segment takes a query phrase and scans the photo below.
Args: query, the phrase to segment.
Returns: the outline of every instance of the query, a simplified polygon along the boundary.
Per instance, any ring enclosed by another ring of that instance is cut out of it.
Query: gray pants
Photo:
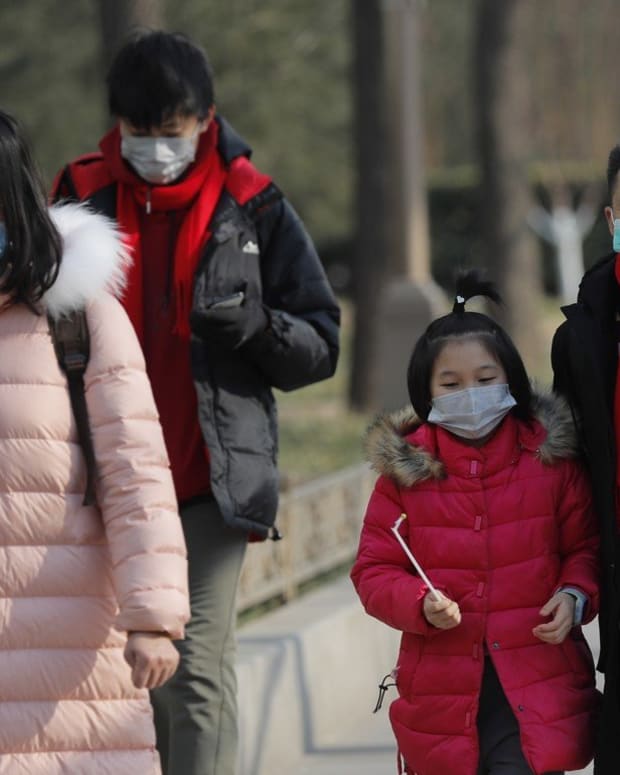
[[[478,717],[477,721],[480,747],[480,760],[478,775],[533,775],[526,761],[521,748],[518,723],[504,693],[491,660],[487,657],[485,662]],[[551,772],[546,775],[564,775],[558,772]]]
[[[237,726],[235,655],[236,590],[247,543],[247,532],[227,527],[214,500],[210,499],[193,503],[181,509],[181,517],[188,549],[190,602],[192,618],[186,629],[186,640],[175,642],[181,657],[178,671],[168,683],[151,693],[159,751],[164,775],[235,775],[238,733]]]

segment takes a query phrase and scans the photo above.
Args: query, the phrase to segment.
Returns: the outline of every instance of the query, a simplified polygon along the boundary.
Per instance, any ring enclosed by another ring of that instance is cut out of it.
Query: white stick
[[[423,570],[398,531],[399,526],[406,517],[401,516],[393,526],[391,529],[398,541],[420,576],[432,594],[436,601],[442,600],[442,595],[433,585],[428,577]]]

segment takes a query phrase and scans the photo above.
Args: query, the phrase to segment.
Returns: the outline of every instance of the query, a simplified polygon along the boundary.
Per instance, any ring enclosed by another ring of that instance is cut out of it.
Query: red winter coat
[[[531,630],[543,621],[538,612],[560,586],[577,586],[589,596],[588,619],[595,615],[598,607],[597,570],[598,539],[591,509],[588,484],[574,457],[573,428],[564,406],[556,399],[540,399],[536,419],[529,426],[509,414],[483,448],[472,447],[434,424],[420,424],[413,415],[381,418],[368,435],[368,450],[374,467],[381,473],[369,503],[352,578],[367,612],[403,632],[396,676],[399,698],[392,703],[389,716],[408,772],[417,775],[476,775],[479,757],[476,721],[486,647],[519,724],[523,752],[535,774],[584,768],[593,756],[594,717],[598,703],[592,659],[580,629],[576,627],[560,646],[537,640]],[[423,618],[422,601],[427,591],[390,529],[402,512],[409,516],[399,529],[431,580],[460,605],[462,622],[452,630],[435,629]]]

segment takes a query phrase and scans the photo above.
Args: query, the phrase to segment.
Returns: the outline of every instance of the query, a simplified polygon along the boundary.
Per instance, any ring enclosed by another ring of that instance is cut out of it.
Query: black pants
[[[526,761],[521,748],[518,723],[506,698],[490,658],[486,657],[485,662],[477,723],[479,736],[480,756],[478,775],[534,775]],[[551,772],[546,775],[564,775],[559,772]]]

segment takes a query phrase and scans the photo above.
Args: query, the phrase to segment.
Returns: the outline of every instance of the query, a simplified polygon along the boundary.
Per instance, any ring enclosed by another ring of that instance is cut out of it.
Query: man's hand
[[[533,634],[542,641],[556,645],[562,643],[570,631],[573,625],[575,606],[575,598],[570,594],[563,592],[558,592],[546,603],[540,611],[540,616],[552,616],[551,621],[539,625],[532,629]]]
[[[135,687],[151,689],[159,687],[172,677],[177,668],[179,660],[179,653],[168,636],[160,633],[144,632],[131,632],[128,636],[124,657],[132,670],[131,678]]]
[[[435,600],[433,595],[430,591],[424,598],[423,605],[424,616],[431,625],[437,628],[446,630],[451,629],[459,625],[461,621],[461,615],[459,607],[457,603],[443,596],[439,601]]]
[[[208,344],[212,344],[222,349],[234,350],[267,328],[269,323],[268,315],[260,301],[246,298],[241,305],[228,307],[208,306],[201,309],[194,309],[190,316],[190,325],[193,333],[205,340]]]

